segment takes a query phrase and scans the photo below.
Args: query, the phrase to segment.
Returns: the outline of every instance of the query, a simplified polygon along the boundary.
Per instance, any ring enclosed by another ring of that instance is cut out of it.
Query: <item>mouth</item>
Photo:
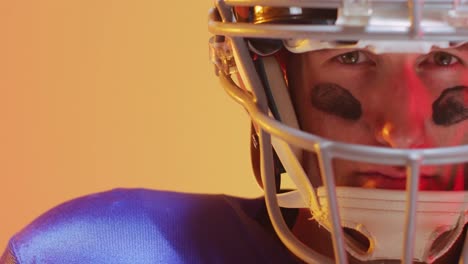
[[[401,170],[368,170],[366,171],[355,172],[355,178],[354,176],[356,187],[369,188],[381,189],[402,190],[406,190],[407,180],[407,176],[405,172]],[[433,175],[422,173],[419,180],[419,190],[444,190],[445,188],[436,175]]]

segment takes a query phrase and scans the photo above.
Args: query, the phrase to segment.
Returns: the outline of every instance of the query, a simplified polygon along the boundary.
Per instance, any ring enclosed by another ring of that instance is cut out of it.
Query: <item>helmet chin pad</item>
[[[341,215],[341,219],[347,251],[355,258],[362,261],[400,259],[403,248],[402,244],[404,233],[406,202],[406,191],[395,190],[367,189],[352,187],[337,187],[336,192]],[[414,253],[414,260],[431,263],[445,255],[461,237],[468,219],[465,215],[464,209],[468,203],[464,201],[468,194],[464,192],[438,191],[420,191],[418,199],[418,210],[416,216],[417,226]],[[317,192],[321,208],[310,208],[313,219],[329,231],[331,227],[331,216],[328,209],[326,190],[321,186]],[[278,195],[279,204],[283,207],[303,208],[307,206],[297,190],[287,193]]]
[[[346,236],[348,252],[356,258],[362,261],[384,259],[399,259],[403,250],[404,231],[406,204],[406,191],[355,188],[349,187],[336,187],[343,226],[357,231],[369,239],[370,243],[367,251],[360,250],[357,241],[350,239]],[[464,210],[466,206],[465,198],[466,192],[441,192],[421,191],[418,196],[418,209],[416,215],[416,235],[414,253],[414,260],[431,263],[449,251],[462,232],[467,221]],[[319,201],[324,208],[328,208],[325,188],[318,188]],[[320,221],[330,223],[329,219]],[[439,246],[433,243],[438,240]],[[321,215],[329,217],[326,213]]]

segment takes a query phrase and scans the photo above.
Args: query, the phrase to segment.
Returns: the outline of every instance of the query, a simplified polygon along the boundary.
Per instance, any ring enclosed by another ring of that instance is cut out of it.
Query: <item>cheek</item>
[[[426,87],[437,87],[441,88],[446,87],[452,87],[462,83],[467,83],[467,79],[466,75],[468,72],[464,71],[454,70],[455,71],[449,70],[445,70],[425,71],[423,70],[419,72],[419,79],[423,82]]]
[[[446,147],[464,145],[468,144],[468,122],[463,122],[458,124],[446,127],[442,127],[434,124],[427,128],[428,133],[434,142],[434,147]]]
[[[356,162],[338,159],[334,159],[332,163],[333,169],[333,174],[335,178],[337,186],[358,186],[352,174],[358,167]],[[323,186],[323,182],[320,171],[319,166],[317,155],[314,153],[306,152],[303,158],[304,169],[309,177],[313,186],[316,187]]]
[[[322,83],[316,85],[312,90],[310,98],[311,105],[317,109],[331,115],[334,115],[341,118],[352,121],[357,121],[361,117],[362,113],[362,109],[361,104],[349,91],[342,87],[336,84],[332,83]]]
[[[362,120],[354,121],[350,121],[337,116],[326,113],[316,109],[309,104],[309,106],[304,112],[308,113],[301,116],[300,121],[303,130],[310,133],[323,137],[327,139],[342,142],[359,144],[370,145],[374,145],[373,138],[374,138],[368,128]]]
[[[468,118],[468,87],[462,86],[455,86],[457,87],[448,88],[444,90],[438,98],[434,102],[432,106],[433,115],[433,119],[434,123],[440,126],[450,126],[462,122]]]
[[[468,142],[467,136],[468,122],[465,121],[468,119],[468,88],[464,86],[456,86],[454,87],[445,89],[435,101],[432,106],[432,123],[431,127],[427,129],[432,135],[436,142],[437,146],[453,146],[467,144]]]
[[[337,141],[350,143],[371,144],[372,137],[361,118],[363,114],[360,101],[356,98],[347,90],[335,84],[325,83],[320,84],[315,84],[312,89],[305,89],[300,93],[293,93],[292,97],[302,130],[329,139]]]

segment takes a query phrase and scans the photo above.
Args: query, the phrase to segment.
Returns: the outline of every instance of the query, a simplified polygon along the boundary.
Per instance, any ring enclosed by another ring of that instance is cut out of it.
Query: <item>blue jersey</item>
[[[90,195],[67,202],[51,210],[40,217],[11,239],[7,249],[1,258],[0,263],[68,263],[109,263],[113,264],[166,263],[298,263],[297,259],[288,251],[275,234],[268,217],[263,199],[245,199],[222,195],[190,194],[138,189],[117,189],[111,191]],[[286,218],[289,224],[294,224],[296,211],[287,211]]]

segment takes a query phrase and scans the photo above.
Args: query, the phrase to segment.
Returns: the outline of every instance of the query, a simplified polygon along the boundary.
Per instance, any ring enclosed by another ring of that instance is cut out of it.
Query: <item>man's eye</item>
[[[360,51],[351,51],[353,52],[349,52],[341,54],[335,57],[338,62],[342,64],[352,65],[353,64],[358,64],[368,62],[371,60],[369,58],[364,52]]]
[[[432,63],[438,66],[449,66],[460,62],[458,58],[454,56],[449,53],[445,52],[433,52],[429,58],[428,57],[428,62],[431,63]]]

